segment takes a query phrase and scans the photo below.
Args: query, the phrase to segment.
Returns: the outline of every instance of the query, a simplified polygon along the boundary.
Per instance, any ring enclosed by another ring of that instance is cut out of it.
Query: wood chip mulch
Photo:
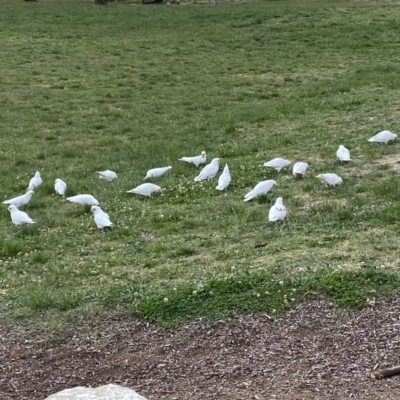
[[[378,298],[374,306],[361,310],[337,310],[327,299],[318,299],[298,305],[284,316],[276,319],[268,315],[240,316],[224,321],[209,322],[197,321],[176,329],[163,329],[132,318],[108,319],[99,324],[77,321],[72,332],[60,341],[34,337],[28,324],[0,325],[0,400],[40,400],[62,389],[78,386],[97,386],[112,383],[130,387],[150,400],[217,399],[241,400],[274,399],[328,399],[341,400],[350,398],[378,400],[400,400],[400,376],[375,381],[369,376],[372,370],[400,365],[400,298]]]

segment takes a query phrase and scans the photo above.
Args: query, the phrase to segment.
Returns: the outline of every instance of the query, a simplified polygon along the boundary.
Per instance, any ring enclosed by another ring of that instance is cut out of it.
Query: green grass
[[[320,294],[326,295],[333,299],[337,306],[350,306],[360,308],[374,302],[376,293],[387,294],[400,287],[400,276],[392,272],[378,271],[373,268],[367,267],[357,271],[337,270],[321,268],[303,274],[289,275],[281,270],[260,271],[233,276],[224,280],[210,280],[205,286],[201,285],[180,288],[173,292],[170,297],[146,299],[139,303],[138,308],[139,315],[153,322],[170,327],[187,321],[193,318],[206,317],[214,319],[229,317],[238,313],[268,312],[273,315],[280,313],[301,301]]]
[[[164,325],[202,316],[217,318],[235,312],[280,311],[289,306],[283,300],[287,290],[296,289],[295,302],[323,292],[341,305],[362,305],[375,293],[387,293],[398,287],[400,196],[399,172],[379,162],[384,157],[398,157],[400,143],[383,146],[371,144],[366,139],[385,128],[400,133],[400,11],[395,1],[273,1],[225,2],[215,5],[188,2],[181,6],[144,6],[128,0],[96,8],[91,1],[51,0],[28,2],[12,0],[2,5],[0,32],[2,39],[0,87],[0,167],[2,200],[22,194],[35,170],[41,171],[44,182],[25,209],[37,224],[19,229],[12,225],[5,205],[0,212],[0,311],[4,318],[36,317],[39,312],[80,313],[83,309],[131,312]],[[178,161],[179,157],[198,154],[206,149],[209,160],[217,156],[230,167],[232,182],[226,193],[215,190],[216,182],[193,182],[199,170]],[[98,232],[88,207],[77,207],[52,193],[56,177],[68,182],[67,194],[92,193],[115,223],[113,231]],[[125,192],[143,182],[147,169],[170,165],[174,168],[155,182],[165,189],[162,194],[146,200]],[[278,174],[261,166],[265,161],[278,156],[311,164],[307,176],[299,181],[286,170]],[[277,186],[267,195],[247,204],[242,198],[259,180],[277,179]],[[280,195],[289,211],[287,220],[279,226],[268,223],[268,209]],[[343,177],[345,185],[332,189],[324,188],[314,175],[334,171]],[[349,148],[354,162],[341,165],[334,156],[340,143]],[[97,179],[96,170],[114,169],[120,177],[111,183]]]

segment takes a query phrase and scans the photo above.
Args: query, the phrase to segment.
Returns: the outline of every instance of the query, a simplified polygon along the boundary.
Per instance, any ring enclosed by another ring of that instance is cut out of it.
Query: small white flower
[[[285,283],[283,281],[279,281],[279,285],[283,285]]]
[[[170,300],[168,298],[164,298],[164,302],[166,303]]]

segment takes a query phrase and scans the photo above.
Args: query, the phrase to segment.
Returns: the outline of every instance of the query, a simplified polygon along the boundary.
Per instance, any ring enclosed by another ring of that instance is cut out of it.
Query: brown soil
[[[271,399],[329,399],[342,400],[350,398],[378,400],[396,400],[400,398],[400,376],[380,381],[370,379],[370,370],[400,365],[400,299],[388,299],[378,298],[374,307],[359,311],[336,310],[328,301],[321,299],[298,305],[284,317],[275,319],[266,315],[242,316],[226,321],[208,322],[198,321],[175,330],[166,330],[135,319],[108,319],[99,324],[77,322],[72,333],[61,341],[33,339],[30,326],[17,324],[0,327],[0,400],[40,400],[57,391],[76,386],[96,386],[112,383],[130,387],[150,400],[163,399],[175,400],[192,399],[266,400]]]
[[[398,171],[400,171],[400,158],[399,154],[390,154],[374,161],[374,164],[382,165],[386,165],[391,169]]]

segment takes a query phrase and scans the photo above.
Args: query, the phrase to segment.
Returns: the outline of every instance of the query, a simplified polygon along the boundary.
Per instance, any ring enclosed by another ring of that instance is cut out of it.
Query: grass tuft
[[[10,239],[12,240],[1,240],[0,243],[0,256],[3,257],[13,257],[17,255],[25,250],[25,244],[23,241],[14,239],[14,240]]]

